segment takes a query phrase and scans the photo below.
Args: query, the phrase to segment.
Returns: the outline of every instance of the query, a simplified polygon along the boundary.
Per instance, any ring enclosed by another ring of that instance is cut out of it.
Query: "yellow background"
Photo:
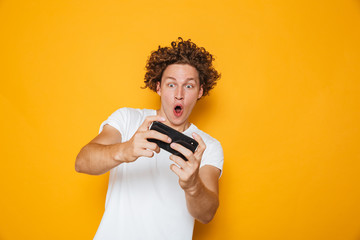
[[[119,107],[155,108],[159,106],[158,96],[148,90],[141,89],[145,63],[151,51],[159,45],[167,45],[178,37],[189,38],[215,55],[215,64],[223,77],[209,96],[199,101],[191,119],[197,126],[221,141],[225,154],[224,174],[220,180],[220,207],[213,221],[209,225],[196,224],[194,239],[293,240],[360,240],[360,10],[360,2],[355,0],[333,1],[198,1],[17,1],[1,0],[0,5],[0,102],[1,110],[0,239],[92,239],[103,215],[108,175],[92,176],[76,173],[74,169],[75,158],[81,147],[97,135],[100,124]]]

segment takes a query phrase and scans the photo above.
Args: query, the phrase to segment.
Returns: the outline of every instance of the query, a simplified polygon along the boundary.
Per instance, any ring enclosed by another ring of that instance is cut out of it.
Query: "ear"
[[[203,85],[201,85],[200,88],[198,96],[198,100],[199,99],[203,96]]]
[[[156,87],[156,92],[157,92],[160,97],[161,95],[161,85],[160,81],[158,81]]]

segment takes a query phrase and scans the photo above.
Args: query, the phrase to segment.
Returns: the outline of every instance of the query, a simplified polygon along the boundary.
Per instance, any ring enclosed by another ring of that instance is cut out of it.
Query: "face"
[[[171,64],[164,71],[160,82],[158,82],[157,91],[161,98],[161,106],[159,114],[165,117],[167,124],[180,131],[185,130],[189,124],[188,119],[197,101],[203,94],[203,89],[200,85],[199,75],[197,70],[193,67],[187,64]]]

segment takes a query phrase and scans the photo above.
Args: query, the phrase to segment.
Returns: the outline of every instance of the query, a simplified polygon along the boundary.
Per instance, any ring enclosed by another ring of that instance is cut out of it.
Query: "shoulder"
[[[117,116],[123,118],[127,117],[130,121],[135,120],[146,118],[148,116],[150,116],[156,114],[156,110],[149,109],[145,109],[133,108],[124,107],[116,110],[112,115]]]
[[[222,175],[223,164],[224,160],[224,156],[223,149],[219,141],[213,137],[201,130],[194,126],[195,127],[193,132],[194,132],[198,133],[203,140],[206,146],[201,162],[200,167],[207,165],[213,166],[219,169],[220,169]]]
[[[208,149],[210,147],[213,148],[222,149],[221,143],[216,139],[203,131],[199,129],[194,125],[193,126],[193,132],[195,132],[200,135],[203,140],[205,143]]]
[[[128,107],[125,107],[117,109],[114,113],[122,114],[139,115],[137,116],[146,115],[151,115],[155,112],[156,114],[156,110],[150,109],[131,108]]]
[[[130,136],[133,132],[137,130],[138,126],[140,126],[146,117],[150,115],[156,114],[155,110],[146,109],[142,109],[128,108],[124,107],[126,108],[120,108],[118,109],[109,116],[107,120],[106,120],[101,124],[99,132],[101,132],[103,128],[106,124],[108,124],[115,128],[121,133],[123,137],[126,136]]]

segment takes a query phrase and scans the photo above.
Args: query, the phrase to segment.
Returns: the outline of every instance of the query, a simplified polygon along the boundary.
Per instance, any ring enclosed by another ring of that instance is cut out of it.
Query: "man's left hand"
[[[169,158],[177,164],[171,164],[170,168],[179,178],[179,183],[182,188],[187,192],[192,195],[196,193],[197,185],[201,182],[199,176],[199,169],[203,153],[205,152],[206,146],[202,138],[198,134],[194,133],[193,134],[194,139],[199,143],[198,147],[194,153],[190,150],[186,148],[179,144],[173,143],[170,146],[185,156],[188,160],[187,162],[180,157],[172,154]]]

